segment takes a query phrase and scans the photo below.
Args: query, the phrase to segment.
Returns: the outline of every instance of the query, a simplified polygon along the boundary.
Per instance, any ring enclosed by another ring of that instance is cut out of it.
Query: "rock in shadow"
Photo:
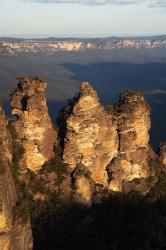
[[[74,204],[67,208],[62,207],[57,209],[45,206],[46,208],[33,222],[34,250],[52,250],[56,249],[61,250],[67,250],[71,249],[76,250],[99,249],[132,250],[148,249],[146,250],[166,249],[166,200],[163,199],[152,201],[149,194],[149,199],[139,196],[135,193],[131,193],[126,195],[118,194],[112,196],[108,199],[99,204],[93,204],[91,207]]]

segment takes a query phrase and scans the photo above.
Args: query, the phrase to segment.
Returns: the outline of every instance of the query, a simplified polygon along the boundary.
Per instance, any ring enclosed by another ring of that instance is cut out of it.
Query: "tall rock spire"
[[[74,184],[77,190],[76,192],[80,194],[80,199],[87,200],[91,199],[92,188],[93,190],[95,185],[101,185],[106,188],[108,184],[108,178],[106,170],[106,167],[117,153],[118,145],[117,125],[114,121],[112,116],[106,112],[104,108],[99,102],[96,92],[88,83],[85,82],[80,85],[80,93],[78,97],[74,99],[73,103],[70,106],[65,123],[66,123],[66,137],[64,143],[64,147],[63,158],[64,162],[68,164],[70,169],[73,176]]]
[[[45,97],[44,92],[47,86],[47,83],[41,80],[36,77],[23,77],[19,79],[18,87],[13,91],[11,98],[12,114],[16,117],[15,126],[16,131],[20,138],[23,142],[23,146],[25,151],[24,156],[22,160],[30,170],[35,171],[39,170],[43,164],[49,160],[54,157],[54,146],[57,140],[57,136],[55,131],[54,131],[52,123],[49,116]]]
[[[119,152],[117,157],[113,159],[110,165],[109,170],[109,174],[112,178],[108,187],[114,191],[122,191],[122,184],[125,182],[129,182],[135,179],[145,179],[149,177],[148,157],[149,143],[149,130],[151,125],[150,118],[150,109],[149,105],[145,102],[144,97],[139,92],[133,91],[125,91],[120,97],[118,105],[116,106],[117,110],[117,117],[119,140]]]

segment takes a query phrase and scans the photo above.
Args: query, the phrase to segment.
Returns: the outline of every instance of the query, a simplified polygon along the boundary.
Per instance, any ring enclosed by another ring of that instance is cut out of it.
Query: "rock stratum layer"
[[[16,117],[15,126],[16,131],[23,143],[23,147],[25,151],[22,161],[27,167],[29,169],[35,172],[39,170],[44,163],[48,161],[54,157],[54,146],[57,140],[57,135],[53,128],[51,120],[48,114],[48,110],[45,97],[44,92],[47,86],[46,82],[34,77],[34,78],[27,77],[23,77],[19,79],[19,83],[17,89],[13,92],[11,96],[12,100],[11,102],[12,108],[12,114]]]

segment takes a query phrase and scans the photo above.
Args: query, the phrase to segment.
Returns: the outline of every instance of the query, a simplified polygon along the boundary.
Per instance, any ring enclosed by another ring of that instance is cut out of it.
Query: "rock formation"
[[[28,221],[25,223],[20,223],[19,220],[17,221],[13,224],[11,236],[11,241],[9,250],[17,250],[15,249],[22,250],[32,250],[33,248],[33,242],[31,226],[30,221]]]
[[[163,165],[166,167],[166,142],[162,142],[160,145],[159,152],[159,158]]]
[[[54,131],[52,123],[48,114],[48,110],[45,97],[44,92],[47,86],[46,82],[34,77],[23,77],[19,79],[18,88],[14,90],[11,96],[12,99],[11,104],[13,117],[14,115],[16,119],[15,123],[15,128],[16,132],[19,136],[22,141],[25,152],[22,161],[23,165],[26,165],[27,168],[35,172],[39,170],[44,163],[48,161],[54,157],[54,147],[57,140],[57,136],[55,131]]]
[[[47,53],[55,53],[61,51],[68,51],[72,52],[92,50],[100,51],[101,50],[107,50],[107,51],[115,49],[135,48],[156,48],[160,47],[165,48],[166,46],[166,40],[164,36],[159,38],[157,37],[150,37],[146,39],[142,38],[114,38],[116,39],[111,38],[101,39],[103,38],[97,39],[87,39],[89,40],[83,39],[65,39],[57,40],[53,39],[49,40],[36,40],[30,39],[26,40],[12,39],[12,42],[8,39],[3,38],[0,42],[0,54],[11,54],[34,53],[40,53],[41,51]]]
[[[14,216],[17,208],[16,204],[17,200],[17,194],[13,177],[12,172],[12,164],[13,156],[12,145],[12,141],[11,136],[8,130],[8,121],[1,106],[0,107],[0,250],[13,250],[17,249],[32,250],[32,239],[31,228],[29,222],[24,224],[20,223],[20,218]],[[22,234],[25,228],[29,228],[26,230],[26,234]],[[19,239],[22,239],[22,242],[18,245]],[[20,231],[16,230],[19,226],[21,229]]]
[[[108,182],[108,178],[106,170],[106,167],[117,153],[118,147],[118,142],[117,125],[115,120],[114,122],[113,116],[107,113],[102,105],[100,104],[96,93],[91,86],[87,83],[81,83],[81,91],[78,98],[74,99],[73,103],[68,107],[66,123],[66,135],[64,145],[64,149],[63,158],[64,162],[68,164],[74,180],[74,184],[80,196],[80,199],[86,200],[90,200],[92,191],[92,186],[95,184],[101,185],[107,188]]]
[[[133,180],[139,180],[141,188],[137,185],[137,191],[144,193],[148,192],[148,187],[144,182],[150,175],[148,163],[149,142],[150,116],[150,110],[149,105],[145,102],[144,98],[139,92],[131,91],[126,91],[120,96],[120,100],[118,104],[111,107],[106,111],[99,102],[96,93],[88,83],[81,83],[81,91],[78,97],[73,100],[73,101],[61,115],[66,118],[63,121],[66,127],[64,130],[63,159],[69,166],[72,178],[72,183],[75,190],[75,194],[78,200],[85,202],[91,201],[94,193],[101,186],[109,190],[120,192],[126,188],[127,182],[131,184]],[[131,187],[136,186],[132,183]]]
[[[46,83],[35,77],[21,77],[19,81],[17,89],[13,91],[11,104],[12,108],[13,119],[9,122],[5,116],[2,108],[0,105],[0,249],[5,250],[32,250],[32,235],[29,214],[30,201],[33,208],[40,210],[49,208],[49,201],[51,201],[51,214],[54,205],[57,201],[56,198],[59,193],[69,202],[71,193],[75,201],[89,205],[94,201],[100,200],[104,195],[108,196],[113,192],[128,192],[132,190],[140,192],[141,194],[145,194],[150,190],[149,177],[155,176],[155,166],[166,165],[166,143],[160,145],[160,155],[155,154],[149,144],[149,130],[151,125],[150,118],[150,109],[144,98],[139,92],[133,91],[125,91],[120,97],[118,104],[113,105],[106,109],[100,103],[96,92],[87,82],[83,82],[80,87],[80,92],[61,113],[58,122],[59,127],[60,145],[57,139],[57,133],[54,129],[48,113],[44,92],[46,88]],[[64,172],[66,166],[68,167],[67,176],[64,182]],[[58,182],[61,183],[58,187]]]
[[[118,156],[110,163],[109,170],[109,175],[111,175],[111,180],[109,186],[110,189],[114,191],[121,191],[123,182],[129,182],[135,179],[145,179],[149,177],[148,157],[149,145],[149,131],[151,123],[150,120],[150,109],[149,105],[145,102],[144,98],[139,92],[131,91],[126,91],[120,96],[120,100],[116,108],[116,113],[118,126],[119,142],[119,149]]]
[[[9,249],[12,226],[13,220],[13,210],[15,206],[16,200],[16,192],[15,187],[10,169],[10,167],[12,160],[12,150],[11,137],[7,129],[8,122],[6,116],[5,118],[4,112],[1,106],[0,107],[0,243],[1,249]]]

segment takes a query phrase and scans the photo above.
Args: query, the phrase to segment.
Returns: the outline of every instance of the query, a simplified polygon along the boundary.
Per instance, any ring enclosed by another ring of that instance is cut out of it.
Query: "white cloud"
[[[166,90],[160,89],[151,89],[146,91],[145,90],[144,95],[151,95],[149,96],[154,95],[166,95]]]
[[[34,3],[36,2],[37,3],[79,3],[89,5],[103,5],[107,4],[118,5],[125,5],[134,4],[142,2],[144,2],[147,0],[24,0],[22,1]]]
[[[66,3],[67,4],[71,4],[78,3],[86,5],[104,5],[108,4],[115,5],[121,5],[119,6],[127,5],[143,3],[147,3],[147,6],[152,7],[166,8],[166,0],[21,0],[25,2],[38,3],[42,3],[49,4],[53,3],[62,4]]]
[[[150,3],[151,6],[154,7],[160,7],[165,8],[166,6],[166,0],[151,0]]]

